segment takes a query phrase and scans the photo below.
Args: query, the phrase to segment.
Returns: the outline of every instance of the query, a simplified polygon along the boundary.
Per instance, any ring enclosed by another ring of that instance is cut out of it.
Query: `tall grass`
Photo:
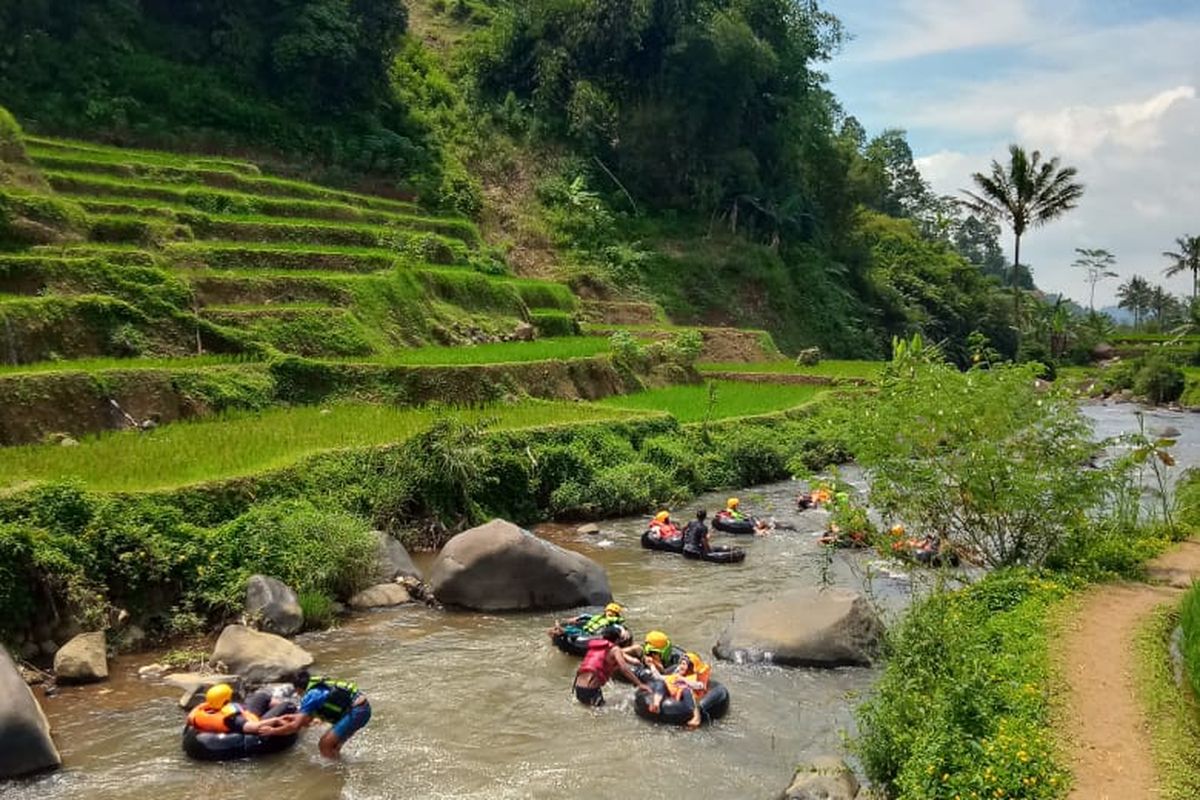
[[[259,414],[237,413],[163,427],[146,433],[128,432],[108,433],[84,439],[78,446],[34,445],[0,449],[0,488],[10,488],[28,482],[50,480],[77,480],[98,491],[133,491],[163,489],[212,480],[238,477],[288,466],[309,455],[335,449],[377,446],[403,441],[428,427],[442,413],[468,422],[488,422],[493,429],[506,430],[560,424],[631,418],[638,413],[580,403],[528,401],[518,404],[441,411],[431,408],[403,409],[386,406],[351,404],[274,410]]]
[[[253,354],[213,354],[193,356],[157,358],[100,358],[46,361],[20,365],[0,364],[0,376],[12,376],[30,374],[79,372],[93,373],[124,370],[187,369],[224,366],[258,362],[261,358]]]
[[[561,337],[540,339],[530,342],[504,342],[454,347],[427,347],[398,351],[370,360],[374,363],[421,366],[445,366],[514,363],[593,357],[608,352],[609,344],[607,340],[594,337]]]
[[[819,377],[877,379],[881,374],[887,362],[875,361],[825,360],[812,366],[798,365],[790,360],[746,363],[737,362],[729,363],[703,363],[697,366],[701,372],[729,372],[809,375]]]
[[[711,419],[756,415],[784,410],[801,405],[815,398],[822,387],[795,385],[755,384],[732,381],[715,381]],[[630,395],[609,397],[598,402],[603,405],[615,408],[667,412],[683,423],[703,421],[709,413],[710,395],[708,386],[704,384],[674,386]]]
[[[1185,595],[1180,607],[1180,624],[1182,632],[1181,648],[1188,679],[1196,696],[1200,698],[1200,584],[1195,584]]]

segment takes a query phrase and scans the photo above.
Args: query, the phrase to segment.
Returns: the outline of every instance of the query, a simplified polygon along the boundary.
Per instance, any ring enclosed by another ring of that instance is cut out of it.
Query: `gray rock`
[[[840,589],[823,591],[812,587],[784,592],[772,598],[756,602],[737,609],[730,624],[725,628],[712,651],[720,658],[742,662],[768,662],[790,666],[826,667],[872,664],[878,655],[885,629],[863,595]]]
[[[1151,429],[1151,433],[1155,436],[1165,438],[1177,439],[1182,435],[1180,430],[1177,427],[1168,425],[1164,427]]]
[[[160,678],[168,672],[170,668],[164,664],[158,663],[141,666],[138,670],[138,674],[139,678]]]
[[[204,701],[205,694],[210,687],[218,683],[229,683],[234,689],[236,695],[243,694],[241,679],[235,675],[226,675],[211,673],[177,673],[163,677],[163,683],[179,688],[183,692],[178,703],[183,710],[189,711]]]
[[[482,611],[505,611],[555,609],[607,603],[613,598],[605,570],[593,560],[550,543],[508,522],[498,519],[453,537],[439,555],[433,566],[430,584],[436,599],[444,604]]]
[[[221,632],[210,661],[214,664],[223,664],[226,670],[240,676],[249,683],[256,684],[286,680],[300,669],[308,668],[313,662],[313,657],[306,651],[288,640],[273,634],[255,631],[242,625],[229,625]]]
[[[588,523],[580,526],[576,530],[577,533],[583,535],[599,535],[601,531],[600,527],[596,524],[592,523]]]
[[[798,768],[791,784],[778,800],[857,800],[860,790],[860,785],[852,771],[841,759],[830,756],[821,756]]]
[[[51,639],[46,639],[39,642],[38,645],[41,654],[48,657],[54,656],[59,648],[58,644]]]
[[[79,446],[79,442],[73,438],[69,436],[65,436],[60,440],[59,445],[63,447],[75,447]]]
[[[1112,359],[1116,354],[1116,350],[1113,345],[1105,342],[1097,343],[1092,349],[1091,356],[1093,361],[1106,361]]]
[[[285,584],[271,577],[262,575],[253,575],[248,579],[246,593],[246,617],[260,630],[283,636],[294,635],[302,629],[304,621],[303,613],[295,592]]]
[[[59,681],[65,683],[84,683],[102,680],[108,678],[107,645],[104,632],[90,632],[77,635],[57,651],[54,660],[54,672]]]
[[[40,648],[36,642],[28,640],[21,645],[19,653],[21,659],[28,661],[33,659],[40,655]]]
[[[405,547],[395,538],[382,531],[372,531],[377,541],[377,569],[375,575],[375,583],[389,583],[400,577],[410,577],[419,580],[424,579],[420,571],[415,565]]]
[[[56,768],[61,764],[61,758],[51,738],[49,724],[39,705],[6,650],[0,646],[0,779],[16,777]]]
[[[404,586],[396,583],[385,583],[370,587],[356,594],[348,600],[348,605],[352,608],[360,610],[396,606],[411,602],[411,598]]]

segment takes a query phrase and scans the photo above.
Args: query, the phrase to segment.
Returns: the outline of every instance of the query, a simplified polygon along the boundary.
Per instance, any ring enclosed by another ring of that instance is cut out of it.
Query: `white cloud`
[[[1137,151],[1151,150],[1163,144],[1162,126],[1167,120],[1167,114],[1175,104],[1195,101],[1196,89],[1191,86],[1181,86],[1162,91],[1140,102],[1125,103],[1106,106],[1074,105],[1049,114],[1023,113],[1016,120],[1016,134],[1021,141],[1036,141],[1041,146],[1065,156],[1085,157],[1094,154],[1102,145],[1111,144]]]
[[[860,17],[854,12],[852,19],[875,35],[868,36],[869,45],[853,55],[865,61],[883,61],[904,59],[979,47],[1011,44],[1029,41],[1039,29],[1039,17],[1044,18],[1043,14],[1034,12],[1026,0],[1007,0],[1003,2],[992,0],[902,0],[884,8],[874,7]]]

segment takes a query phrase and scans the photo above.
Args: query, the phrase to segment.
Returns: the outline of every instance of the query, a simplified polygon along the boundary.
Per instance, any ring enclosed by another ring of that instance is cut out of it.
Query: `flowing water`
[[[155,660],[151,654],[115,660],[112,680],[97,687],[71,688],[43,701],[65,761],[63,770],[37,779],[0,785],[3,800],[74,798],[136,800],[213,797],[306,800],[410,798],[475,798],[656,797],[749,798],[774,796],[786,785],[796,764],[813,755],[840,752],[844,735],[853,731],[853,706],[877,676],[873,669],[808,670],[715,662],[714,678],[727,684],[733,699],[729,715],[696,733],[649,724],[633,715],[631,687],[610,683],[607,706],[597,712],[576,704],[568,689],[578,661],[554,649],[543,631],[561,614],[490,615],[443,612],[412,606],[356,617],[335,631],[300,638],[323,672],[358,682],[373,702],[374,718],[347,746],[342,764],[321,763],[311,731],[291,753],[238,764],[197,764],[180,753],[178,690],[136,678],[137,667]],[[539,534],[601,561],[636,633],[662,628],[680,645],[707,653],[735,608],[774,590],[829,582],[856,589],[868,581],[872,595],[889,612],[902,608],[912,593],[908,575],[870,569],[870,555],[841,551],[828,563],[814,540],[827,520],[823,511],[794,512],[795,482],[742,490],[743,507],[797,527],[762,538],[714,535],[714,541],[744,545],[750,553],[742,565],[710,565],[640,549],[644,517],[605,522],[600,536],[580,535],[570,528],[545,526]],[[1200,417],[1150,411],[1147,427],[1173,426],[1185,432],[1176,450],[1183,464],[1200,463]],[[1137,428],[1131,406],[1086,408],[1102,437]],[[709,494],[678,510],[681,520],[702,504],[712,511],[725,497]],[[844,476],[861,486],[857,471],[845,470]]]

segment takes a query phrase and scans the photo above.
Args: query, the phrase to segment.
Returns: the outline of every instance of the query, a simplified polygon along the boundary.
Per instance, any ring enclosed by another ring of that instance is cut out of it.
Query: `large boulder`
[[[298,671],[311,665],[314,659],[309,653],[290,641],[274,634],[255,631],[242,625],[228,625],[220,634],[211,658],[211,663],[224,665],[225,670],[240,676],[250,685],[285,680]]]
[[[396,583],[383,583],[366,589],[352,596],[348,601],[348,605],[352,608],[360,610],[397,606],[411,602],[412,598],[405,587]]]
[[[855,800],[859,797],[860,785],[852,771],[840,758],[824,756],[815,759],[797,769],[792,783],[779,798],[779,800]]]
[[[568,608],[583,605],[598,605],[611,601],[612,594],[604,567],[583,555],[566,550],[537,537],[511,523],[498,519],[453,537],[439,555],[433,566],[430,582],[435,598],[444,604],[482,611],[509,611]]]
[[[720,658],[742,662],[768,662],[787,666],[830,667],[850,665],[871,665],[878,655],[884,631],[882,624],[866,599],[861,595],[847,590],[833,589],[824,591],[806,588],[789,591],[736,609],[731,622],[721,634],[712,651]]]
[[[62,683],[84,683],[102,680],[108,678],[107,647],[105,635],[102,631],[78,634],[55,653],[53,665],[56,678]]]
[[[49,724],[39,705],[4,647],[0,646],[0,779],[10,778],[56,768],[61,764],[61,758],[51,738]]]
[[[375,583],[387,583],[405,577],[423,580],[423,576],[420,571],[415,565],[405,547],[395,538],[381,531],[373,531],[377,544],[377,564],[375,576]]]
[[[260,575],[252,575],[247,583],[245,612],[248,620],[261,630],[283,636],[294,635],[302,629],[304,621],[303,613],[296,593],[284,583],[268,576]]]

